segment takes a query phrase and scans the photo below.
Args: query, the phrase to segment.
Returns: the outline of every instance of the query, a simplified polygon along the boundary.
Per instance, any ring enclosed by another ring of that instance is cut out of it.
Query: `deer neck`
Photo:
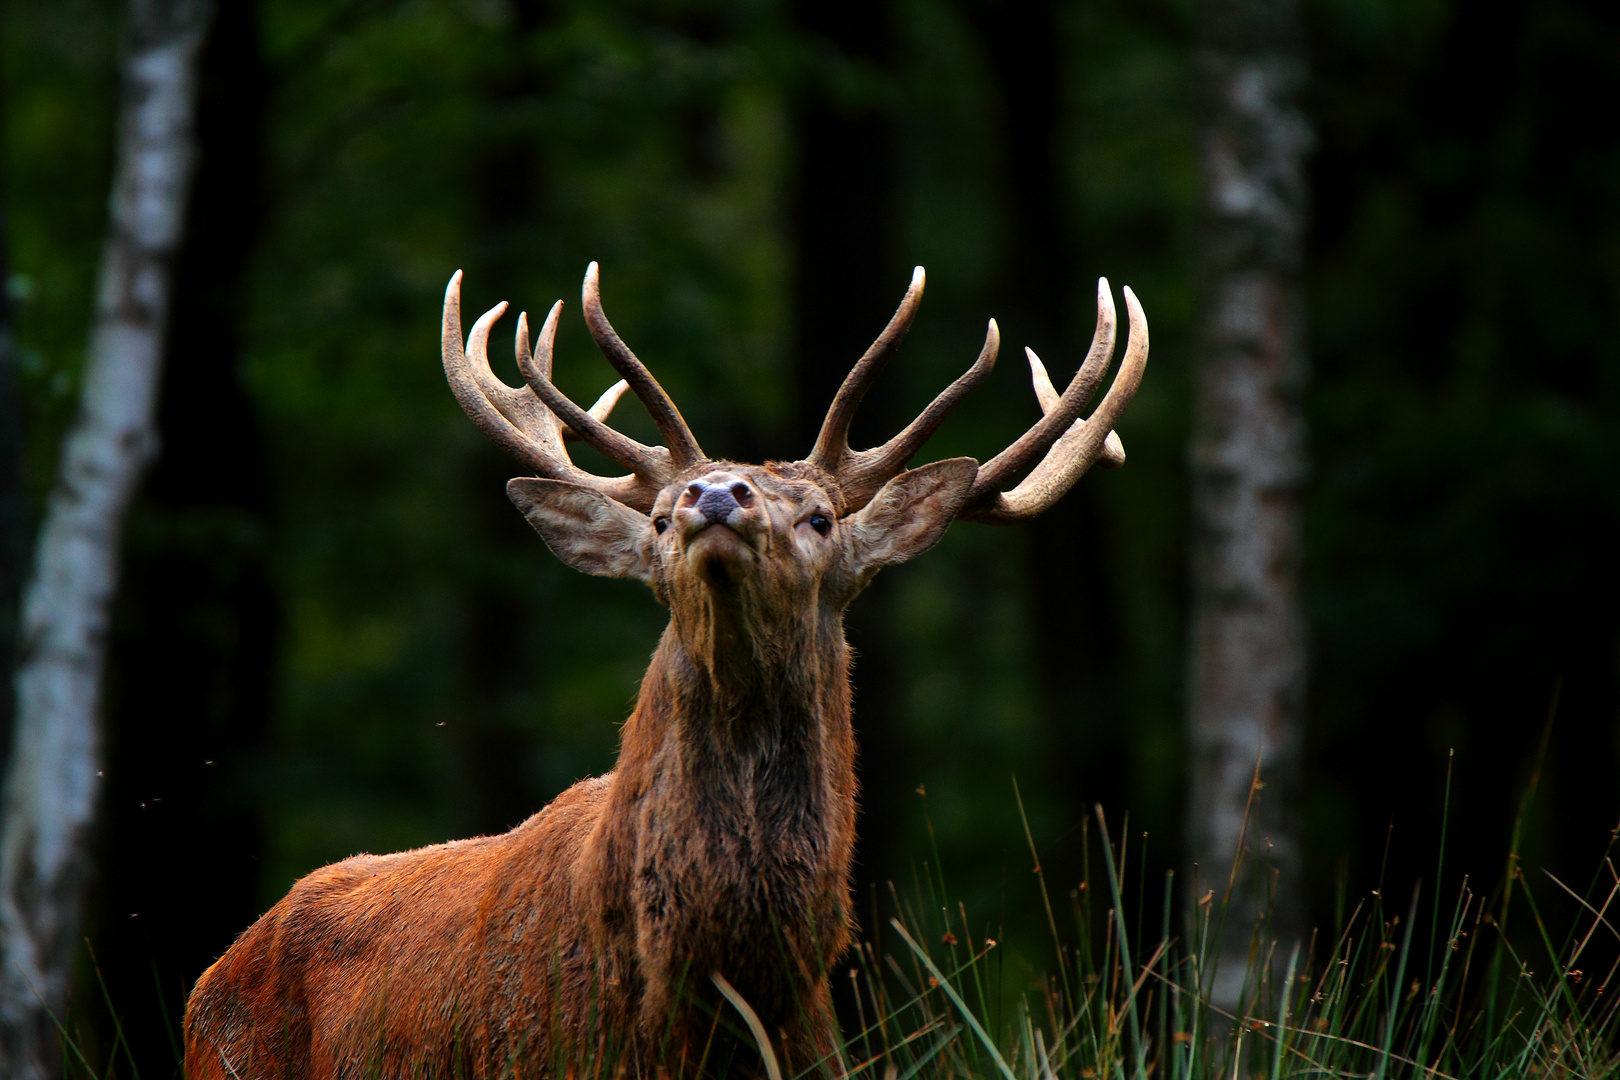
[[[672,736],[686,754],[716,754],[733,761],[754,757],[811,752],[824,735],[849,727],[848,653],[840,620],[811,606],[810,610],[711,604],[675,613],[665,633],[649,676],[660,675],[668,686]]]
[[[677,712],[706,734],[744,744],[768,733],[785,731],[798,724],[815,724],[828,713],[848,710],[848,662],[841,615],[815,602],[790,603],[777,596],[748,589],[725,591],[697,588],[678,599],[658,652],[668,661],[667,676],[677,697]]]
[[[638,971],[724,970],[755,1006],[783,1022],[804,990],[782,981],[794,967],[781,962],[784,945],[806,971],[823,967],[848,944],[849,881],[855,826],[855,786],[847,651],[838,619],[804,623],[800,633],[735,653],[725,633],[693,635],[676,619],[665,632],[645,675],[636,707],[626,725],[605,805],[581,866],[601,912],[594,930],[600,945]]]
[[[847,650],[838,614],[814,609],[802,613],[768,614],[682,605],[672,617],[647,672],[635,711],[625,729],[617,774],[627,789],[681,804],[690,820],[723,818],[732,827],[759,831],[762,842],[781,829],[802,829],[814,820],[834,829],[853,828],[854,779]]]

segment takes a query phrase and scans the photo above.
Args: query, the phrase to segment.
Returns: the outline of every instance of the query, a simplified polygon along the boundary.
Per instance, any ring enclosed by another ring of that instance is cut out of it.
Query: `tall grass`
[[[1464,880],[1453,895],[1425,897],[1416,888],[1405,905],[1391,910],[1380,890],[1355,905],[1333,930],[1298,941],[1277,940],[1266,918],[1253,928],[1241,998],[1236,1008],[1220,1009],[1209,1000],[1228,907],[1210,891],[1180,916],[1173,915],[1174,875],[1167,874],[1158,912],[1142,911],[1141,865],[1131,868],[1126,842],[1112,838],[1098,809],[1100,866],[1091,862],[1060,917],[1041,877],[1041,910],[1025,916],[1044,920],[1051,945],[1047,973],[1005,1009],[994,940],[973,940],[965,908],[951,904],[938,871],[928,874],[909,903],[896,897],[887,950],[862,945],[856,982],[861,1028],[844,1036],[842,1061],[826,1063],[829,1074],[887,1080],[946,1077],[1010,1080],[1223,1080],[1240,1077],[1492,1078],[1620,1076],[1616,1049],[1620,931],[1615,924],[1620,885],[1611,847],[1582,891],[1547,873],[1533,890],[1516,853],[1534,779],[1516,818],[1504,880],[1485,895]],[[1544,918],[1537,890],[1574,900],[1577,918],[1557,929]],[[1137,880],[1135,909],[1124,900],[1133,875]],[[1436,862],[1444,863],[1445,822]]]
[[[966,907],[952,901],[934,859],[907,895],[891,889],[894,916],[861,943],[841,970],[851,1011],[834,1056],[801,1075],[884,1080],[1189,1080],[1337,1076],[1377,1079],[1620,1076],[1616,1042],[1620,932],[1611,916],[1620,888],[1611,848],[1583,890],[1545,874],[1533,890],[1516,854],[1518,828],[1503,881],[1487,894],[1465,882],[1452,895],[1424,897],[1419,891],[1394,909],[1378,891],[1354,905],[1333,930],[1298,941],[1276,940],[1264,923],[1254,928],[1240,1005],[1226,1010],[1212,1004],[1209,994],[1227,910],[1212,893],[1177,914],[1173,876],[1167,874],[1156,911],[1142,908],[1144,862],[1111,836],[1099,810],[1095,860],[1088,860],[1081,883],[1055,906],[1037,864],[1041,903],[1021,917],[1040,922],[1048,942],[1045,973],[1019,990],[1005,986],[1004,947],[972,930]],[[760,1049],[750,1061],[714,1063],[708,1072],[782,1077],[765,1028],[733,987],[720,984],[734,1011],[715,1020]],[[96,1069],[63,1033],[67,1075],[104,1078],[129,1074],[134,1066],[115,1021],[108,1061]],[[1573,899],[1578,916],[1566,927],[1553,928],[1536,892]],[[601,1076],[591,1062],[562,1067],[557,1075]]]

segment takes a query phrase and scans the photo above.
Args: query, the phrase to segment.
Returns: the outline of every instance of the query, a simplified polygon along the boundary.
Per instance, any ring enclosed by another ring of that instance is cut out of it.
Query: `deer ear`
[[[593,489],[568,482],[535,478],[519,478],[508,481],[507,496],[560,560],[576,570],[596,576],[630,578],[651,582],[653,528],[649,518]]]
[[[889,481],[866,506],[848,519],[854,536],[854,556],[858,574],[909,560],[930,548],[941,538],[967,498],[977,475],[977,461],[965,457],[944,460],[901,473]]]

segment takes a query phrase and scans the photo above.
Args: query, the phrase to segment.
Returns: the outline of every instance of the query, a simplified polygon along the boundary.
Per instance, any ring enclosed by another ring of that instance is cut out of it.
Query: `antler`
[[[919,306],[925,284],[924,268],[917,266],[901,304],[882,333],[851,370],[834,399],[807,461],[836,476],[842,491],[846,512],[854,512],[870,501],[883,484],[904,469],[907,460],[931,437],[958,401],[978,385],[992,371],[1000,348],[999,329],[994,319],[989,321],[985,341],[974,364],[935,398],[913,422],[882,446],[858,452],[849,448],[848,433],[854,412],[881,368],[905,336]]]
[[[612,330],[600,308],[596,263],[591,263],[585,282],[585,305],[592,332],[609,359],[625,378],[606,391],[590,410],[580,409],[551,383],[554,339],[563,303],[554,304],[542,327],[536,351],[531,355],[526,312],[519,316],[515,346],[516,360],[528,386],[509,387],[491,371],[487,354],[489,332],[508,307],[504,301],[476,320],[464,349],[461,335],[460,302],[461,271],[457,271],[447,286],[442,329],[442,354],[447,379],[462,408],[483,432],[542,477],[580,483],[643,512],[649,511],[659,492],[685,467],[703,459],[702,452],[668,396]],[[626,387],[634,389],[671,445],[669,449],[644,445],[608,427],[604,422]],[[563,443],[568,438],[579,438],[631,471],[631,475],[605,478],[578,468],[571,462]]]
[[[643,403],[666,444],[677,472],[707,459],[673,401],[649,371],[618,336],[605,315],[601,303],[598,264],[593,260],[587,268],[582,291],[582,300],[588,327],[599,348]]]
[[[1116,316],[1112,294],[1105,277],[1098,281],[1098,320],[1088,355],[1063,393],[1058,394],[1039,358],[1028,348],[1032,382],[1044,416],[1009,447],[979,468],[975,484],[960,517],[990,523],[1008,523],[1037,516],[1065,494],[1094,463],[1116,466],[1124,462],[1124,448],[1112,428],[1139,386],[1147,358],[1149,341],[1146,319],[1132,290],[1124,289],[1131,329],[1126,356],[1105,398],[1088,420],[1080,417],[1110,363],[1114,348]],[[883,446],[860,452],[850,450],[847,435],[854,411],[880,369],[907,332],[922,297],[924,270],[917,266],[903,302],[883,332],[853,368],[833,401],[808,461],[833,474],[843,491],[846,513],[862,508],[885,482],[903,470],[907,459],[933,434],[955,403],[989,374],[999,350],[999,331],[994,319],[989,322],[985,344],[972,367],[942,392],[910,425]],[[1039,457],[1040,461],[1022,482],[1007,492],[1000,489]]]
[[[1089,354],[1062,395],[1057,395],[1038,357],[1027,349],[1035,391],[1044,417],[1003,452],[981,467],[971,495],[959,518],[1001,525],[1038,516],[1065,494],[1098,461],[1115,468],[1126,460],[1123,446],[1113,428],[1139,386],[1149,353],[1148,326],[1140,304],[1130,287],[1123,289],[1130,324],[1126,355],[1105,397],[1088,419],[1078,418],[1107,368],[1113,352],[1116,317],[1111,291],[1105,278],[1098,279],[1098,322]],[[999,490],[1004,483],[1038,457],[1040,461],[1024,480],[1008,492]]]

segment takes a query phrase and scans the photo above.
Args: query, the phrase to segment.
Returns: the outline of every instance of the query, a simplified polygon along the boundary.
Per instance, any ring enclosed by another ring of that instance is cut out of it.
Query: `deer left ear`
[[[853,535],[856,573],[864,575],[883,566],[904,562],[929,549],[940,539],[965,502],[976,479],[978,466],[974,459],[965,457],[944,460],[901,473],[889,481],[866,506],[848,519]]]
[[[649,518],[593,489],[573,483],[535,478],[519,478],[509,481],[506,491],[512,502],[560,560],[575,569],[593,576],[635,578],[651,584],[653,527]]]

